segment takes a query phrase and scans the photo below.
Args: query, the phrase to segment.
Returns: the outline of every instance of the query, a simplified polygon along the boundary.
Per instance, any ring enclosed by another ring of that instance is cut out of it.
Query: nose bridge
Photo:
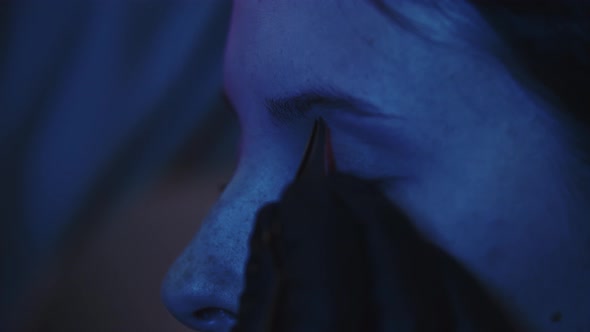
[[[257,209],[266,203],[276,199],[290,178],[280,172],[270,171],[267,167],[266,172],[253,173],[243,169],[238,169],[235,175],[218,201],[212,208],[203,222],[200,230],[171,267],[162,286],[162,299],[173,315],[186,325],[203,330],[207,330],[194,321],[194,313],[203,308],[220,308],[229,312],[237,313],[239,298],[243,284],[243,270],[248,254],[248,241]]]

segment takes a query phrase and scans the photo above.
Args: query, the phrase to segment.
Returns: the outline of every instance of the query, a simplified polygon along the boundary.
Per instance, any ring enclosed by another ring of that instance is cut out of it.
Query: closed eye
[[[303,91],[290,96],[275,98],[266,98],[265,103],[266,109],[272,116],[275,123],[279,125],[294,121],[306,116],[313,110],[337,110],[343,112],[349,112],[364,116],[398,117],[391,114],[386,114],[370,102],[331,87],[327,88],[316,88]]]

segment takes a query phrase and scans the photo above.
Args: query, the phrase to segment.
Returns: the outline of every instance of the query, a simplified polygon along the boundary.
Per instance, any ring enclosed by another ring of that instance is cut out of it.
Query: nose
[[[295,172],[294,166],[279,168],[263,168],[264,172],[254,172],[260,169],[257,164],[243,161],[234,177],[202,223],[195,237],[188,245],[169,270],[162,285],[162,300],[174,317],[188,327],[203,332],[229,332],[235,323],[241,294],[244,282],[244,269],[248,254],[248,242],[257,210],[263,205],[278,198],[282,189]]]
[[[205,222],[200,231],[174,263],[162,283],[161,296],[163,302],[173,316],[179,321],[188,327],[203,332],[229,332],[236,321],[236,317],[243,280],[242,267],[246,258],[247,250],[246,243],[247,233],[243,235],[244,230],[215,222]],[[229,230],[239,229],[238,233],[227,234]],[[213,221],[219,221],[216,217]]]
[[[242,288],[242,265],[246,258],[246,252],[242,248],[245,243],[236,248],[230,244],[219,241],[219,234],[214,236],[213,229],[219,230],[214,223],[206,226],[201,231],[175,262],[168,272],[162,285],[161,294],[162,300],[169,311],[176,319],[188,327],[203,332],[229,332],[236,321],[236,315],[239,304],[239,298]],[[235,240],[232,244],[239,241]]]
[[[168,273],[162,285],[161,293],[162,301],[174,317],[189,328],[203,332],[229,332],[235,323],[239,302],[239,296],[241,292],[241,280],[240,270],[234,268],[236,265],[220,260],[222,257],[217,256],[213,253],[204,251],[197,245],[188,247],[182,255],[176,261]]]
[[[234,199],[223,199],[213,207],[210,214],[203,222],[199,231],[191,242],[170,268],[163,282],[161,292],[162,300],[172,315],[179,321],[190,328],[203,332],[229,332],[235,323],[243,281],[243,267],[247,258],[248,249],[247,242],[251,226],[250,211],[254,211],[254,206],[248,207],[243,204],[236,204]],[[227,205],[226,201],[233,202]]]
[[[225,303],[221,298],[215,296],[204,294],[184,295],[171,293],[164,289],[162,295],[164,301],[169,310],[175,317],[179,321],[189,328],[203,332],[229,332],[236,321],[236,315],[229,303]]]

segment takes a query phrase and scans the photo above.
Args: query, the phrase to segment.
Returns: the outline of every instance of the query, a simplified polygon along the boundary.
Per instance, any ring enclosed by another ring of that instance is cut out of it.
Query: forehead
[[[364,1],[312,0],[300,0],[296,1],[278,0],[256,1],[235,1],[231,28],[225,57],[225,78],[226,88],[230,94],[236,94],[236,90],[248,90],[253,95],[280,94],[284,91],[298,90],[307,85],[332,84],[336,81],[343,82],[351,80],[360,79],[371,71],[370,59],[385,51],[384,44],[383,31],[395,29],[384,16]]]
[[[367,0],[263,0],[241,0],[235,2],[225,58],[224,75],[225,89],[241,114],[248,113],[246,109],[259,109],[264,99],[291,95],[310,89],[332,87],[365,99],[382,108],[395,106],[399,109],[412,109],[425,98],[433,98],[433,91],[443,96],[450,87],[441,86],[441,82],[451,80],[458,81],[457,76],[480,71],[478,64],[465,58],[464,50],[446,47],[461,39],[452,29],[435,43],[394,23],[387,15],[380,11]],[[446,30],[442,26],[450,26],[436,6],[421,5],[419,0],[406,2],[389,0],[387,6],[406,15],[426,29]],[[465,77],[465,84],[472,85],[474,77]]]

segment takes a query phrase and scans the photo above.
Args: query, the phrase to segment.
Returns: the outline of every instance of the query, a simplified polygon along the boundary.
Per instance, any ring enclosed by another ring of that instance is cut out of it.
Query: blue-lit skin
[[[523,87],[492,57],[480,51],[447,45],[462,45],[460,36],[449,35],[446,46],[428,41],[397,26],[365,1],[308,0],[288,1],[270,1],[239,0],[235,3],[225,62],[225,89],[238,113],[242,130],[240,163],[232,180],[204,223],[200,231],[171,269],[163,288],[163,299],[181,321],[205,331],[225,331],[224,323],[196,321],[190,314],[205,307],[220,307],[236,313],[242,283],[242,271],[247,255],[247,242],[255,211],[265,203],[278,198],[282,189],[293,178],[315,116],[322,115],[331,129],[336,161],[340,170],[371,178],[379,178],[387,195],[410,215],[418,228],[472,271],[514,315],[520,317],[536,331],[571,331],[590,326],[590,252],[587,241],[590,230],[586,191],[588,183],[580,181],[584,166],[572,158],[571,148],[560,135],[561,126],[546,103]],[[381,115],[361,116],[348,110],[316,108],[305,118],[276,126],[265,108],[265,98],[283,97],[310,89],[331,87],[369,101],[379,108]],[[422,8],[422,13],[436,25],[444,19],[430,9]],[[557,311],[562,314],[558,324],[550,319]],[[577,183],[579,191],[572,190],[570,183]]]

